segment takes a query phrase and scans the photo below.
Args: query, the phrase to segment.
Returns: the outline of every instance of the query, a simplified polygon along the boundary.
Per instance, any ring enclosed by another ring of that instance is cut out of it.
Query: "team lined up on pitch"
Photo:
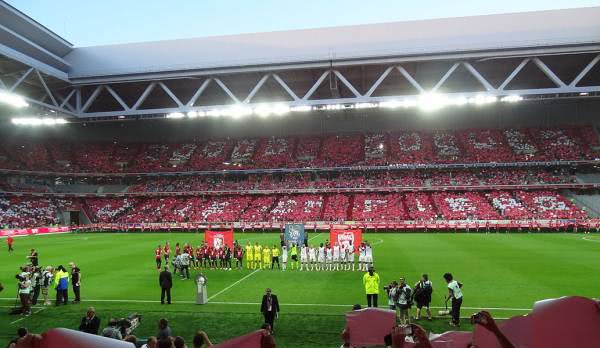
[[[184,279],[189,279],[189,269],[219,269],[223,270],[242,269],[271,269],[309,271],[366,271],[368,267],[373,265],[373,251],[369,241],[364,241],[356,248],[350,244],[332,244],[328,241],[315,245],[307,245],[299,246],[295,244],[287,245],[262,245],[257,242],[253,245],[249,242],[244,247],[236,241],[232,249],[227,245],[212,246],[205,242],[196,248],[186,243],[182,247],[177,242],[172,261],[175,273],[179,272]],[[155,250],[156,269],[160,270],[163,260],[167,264],[171,259],[171,248],[168,242],[163,246],[158,246]]]

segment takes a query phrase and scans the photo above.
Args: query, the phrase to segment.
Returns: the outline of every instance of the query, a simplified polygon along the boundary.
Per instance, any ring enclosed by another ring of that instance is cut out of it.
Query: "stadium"
[[[173,333],[192,347],[192,338],[200,329],[219,347],[300,347],[393,346],[383,336],[394,335],[394,347],[466,347],[471,343],[481,347],[592,347],[598,345],[598,296],[600,204],[600,7],[500,14],[82,47],[76,46],[7,3],[0,0],[0,235],[3,243],[0,255],[0,344],[8,344],[21,326],[40,336],[40,347],[131,347],[132,343],[79,333],[89,307],[94,307],[103,333],[111,318],[134,318],[129,331],[141,346],[159,331],[157,321],[166,318]],[[432,281],[431,314],[415,319],[416,303],[409,310],[409,324],[387,305],[407,305],[390,294],[390,284],[403,278],[414,293],[424,273]],[[512,345],[501,344],[470,315],[488,311]],[[50,268],[53,284],[47,285],[49,301],[31,301],[35,286],[29,278]],[[399,344],[392,327],[398,323],[400,328],[423,329],[431,341],[428,346],[415,334]],[[378,277],[374,309],[365,293],[371,266]],[[161,296],[163,272],[173,272],[168,305]],[[277,296],[280,308],[268,328],[263,327],[273,302],[268,287]],[[58,307],[62,273],[69,284],[64,304]],[[452,309],[460,292],[460,315]],[[452,276],[462,285],[451,293]]]

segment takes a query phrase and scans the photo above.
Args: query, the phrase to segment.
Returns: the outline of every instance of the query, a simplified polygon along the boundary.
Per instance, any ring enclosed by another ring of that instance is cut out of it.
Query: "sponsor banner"
[[[24,236],[42,234],[60,233],[69,232],[71,228],[67,226],[60,227],[41,227],[37,228],[17,229],[6,229],[0,230],[0,237],[15,236]]]
[[[362,229],[347,229],[343,230],[335,229],[330,229],[330,241],[333,245],[337,242],[340,246],[346,246],[344,247],[352,246],[357,253],[358,249],[362,241]]]
[[[210,246],[211,246],[220,248],[227,244],[232,249],[234,245],[234,233],[232,229],[230,230],[217,231],[213,230],[205,230],[205,242]]]
[[[295,244],[298,246],[304,245],[305,235],[305,228],[304,224],[285,224],[285,240],[288,245]]]

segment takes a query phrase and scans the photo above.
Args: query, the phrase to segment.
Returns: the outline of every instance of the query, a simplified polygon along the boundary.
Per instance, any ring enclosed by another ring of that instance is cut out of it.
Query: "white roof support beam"
[[[361,97],[361,95],[356,89],[339,71],[335,70],[332,71],[339,80],[357,97]]]
[[[51,100],[54,105],[57,106],[58,106],[58,104],[55,98],[48,87],[43,77],[39,71],[37,70],[35,71],[39,80],[44,88],[45,91],[48,96]]]
[[[237,99],[237,98],[230,90],[219,78],[215,78],[214,80],[225,92],[236,104],[241,102]]]
[[[15,90],[35,69],[33,67],[31,68],[30,68],[13,84],[9,89],[11,92]]]
[[[482,84],[487,91],[491,91],[495,89],[469,62],[462,62],[463,66]]]
[[[318,88],[331,72],[332,71],[328,70],[323,73],[313,85],[302,98],[302,100],[308,100],[312,95]]]
[[[111,85],[106,85],[106,89],[121,106],[124,109],[122,110],[127,110],[131,109],[129,107],[122,99],[116,91],[114,91],[114,89],[109,86]]]
[[[569,85],[571,87],[575,87],[587,74],[600,60],[600,54],[599,54],[591,61],[587,65],[577,76]]]
[[[212,80],[212,78],[207,78],[209,79],[204,80],[200,87],[198,88],[194,94],[190,99],[186,105],[186,106],[191,107],[194,105],[197,100],[208,86]]]
[[[434,92],[438,90],[443,84],[452,74],[458,67],[461,64],[457,63],[454,63],[444,75],[437,83],[432,89],[431,92]]]
[[[65,105],[67,105],[71,106],[68,102],[76,92],[76,89],[72,89],[71,92],[67,94],[67,95],[62,101],[60,105],[61,108],[65,107]]]
[[[145,100],[152,91],[155,88],[156,84],[155,82],[151,82],[146,88],[142,94],[131,108],[133,110],[137,110]]]
[[[267,80],[269,78],[270,74],[265,74],[257,83],[253,88],[246,98],[244,99],[243,103],[248,104],[251,100],[264,84]]]
[[[552,82],[561,87],[565,87],[566,85],[546,64],[537,57],[533,58],[533,62],[539,67],[546,76],[552,80]]]
[[[176,104],[180,107],[184,106],[183,105],[179,99],[177,97],[163,82],[159,82],[160,87],[167,93],[172,100],[176,102]]]
[[[85,103],[83,105],[81,109],[81,112],[85,112],[91,105],[93,102],[98,96],[102,90],[105,86],[103,85],[99,85],[101,86],[97,86]]]
[[[291,89],[278,75],[279,74],[273,74],[272,76],[293,99],[295,101],[301,100],[300,99]]]
[[[525,66],[530,60],[529,58],[524,58],[519,64],[503,82],[499,87],[498,90],[502,91],[518,74]]]
[[[410,84],[417,89],[420,93],[424,93],[425,91],[423,87],[412,77],[404,67],[398,65],[397,69]]]
[[[365,94],[366,97],[370,97],[385,79],[393,69],[395,67],[390,66],[383,72],[370,88]]]

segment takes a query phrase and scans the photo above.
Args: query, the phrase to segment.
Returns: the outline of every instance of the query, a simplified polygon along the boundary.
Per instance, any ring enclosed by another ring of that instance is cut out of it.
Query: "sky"
[[[600,6],[600,0],[462,0],[458,1],[440,0],[291,0],[76,0],[5,0],[10,4],[58,34],[77,47],[135,42],[260,32],[337,26],[451,17],[595,6]]]

